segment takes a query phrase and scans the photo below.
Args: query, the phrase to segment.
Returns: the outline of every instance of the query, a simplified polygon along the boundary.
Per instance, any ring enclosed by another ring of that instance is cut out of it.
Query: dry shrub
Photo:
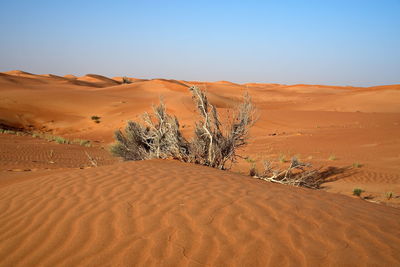
[[[181,134],[177,118],[166,113],[165,106],[162,101],[159,106],[153,108],[153,115],[146,113],[143,116],[144,125],[136,122],[129,121],[125,129],[124,133],[119,130],[115,132],[116,144],[111,149],[114,154],[122,157],[126,160],[141,160],[155,158],[171,158],[178,159],[185,162],[191,162],[220,169],[225,169],[230,168],[226,164],[234,162],[237,156],[236,152],[238,148],[246,144],[249,128],[254,124],[254,107],[248,94],[244,95],[244,100],[234,111],[234,116],[230,122],[222,124],[218,116],[217,109],[209,102],[205,93],[196,86],[188,88],[192,93],[198,111],[201,119],[196,123],[194,135],[193,139],[189,142]]]
[[[295,186],[299,186],[314,189],[318,189],[325,181],[325,179],[328,175],[328,173],[322,172],[318,169],[313,169],[310,163],[303,163],[299,161],[296,157],[292,157],[290,165],[286,169],[282,169],[274,168],[270,161],[264,161],[264,168],[263,172],[259,174],[255,171],[252,172],[258,174],[252,175],[252,177],[271,182],[289,185]]]
[[[122,157],[126,160],[143,160],[157,158],[171,158],[186,162],[190,162],[220,169],[229,169],[238,156],[237,149],[246,144],[249,128],[255,123],[255,109],[248,94],[244,95],[243,102],[234,109],[232,118],[227,121],[221,122],[216,108],[209,102],[205,93],[195,86],[189,88],[193,96],[199,115],[199,120],[195,123],[194,136],[190,141],[186,140],[181,133],[179,123],[177,118],[166,113],[166,109],[162,100],[158,106],[153,106],[153,114],[143,113],[142,118],[142,123],[129,121],[124,131],[117,130],[115,134],[116,142],[110,150],[116,155]],[[253,161],[249,174],[253,177],[270,182],[316,189],[320,188],[327,178],[343,173],[345,169],[331,167],[323,171],[319,169],[313,169],[310,164],[301,162],[294,156],[287,168],[283,170],[272,166],[271,162],[264,160],[264,171],[258,172]]]
[[[111,152],[116,155],[122,157],[126,160],[142,160],[156,158],[175,158],[183,161],[187,161],[188,156],[188,143],[183,137],[179,129],[179,123],[176,117],[168,114],[167,115],[164,103],[161,101],[158,106],[153,106],[153,114],[144,113],[142,117],[144,123],[142,124],[137,122],[129,121],[125,129],[124,133],[118,129],[115,133],[116,143],[111,148]]]
[[[234,111],[232,121],[222,124],[218,116],[217,110],[208,100],[205,92],[194,86],[190,88],[199,113],[201,117],[200,121],[196,122],[195,133],[194,137],[190,144],[190,161],[200,164],[220,169],[227,169],[227,163],[235,162],[237,149],[245,144],[248,137],[248,131],[255,121],[254,108],[249,95],[245,94],[243,101]]]
[[[122,83],[125,84],[131,84],[132,82],[128,77],[124,76],[123,78],[122,76]]]

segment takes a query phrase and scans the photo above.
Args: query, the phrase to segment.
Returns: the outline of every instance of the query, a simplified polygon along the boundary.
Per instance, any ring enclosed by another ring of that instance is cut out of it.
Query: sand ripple
[[[209,168],[176,162],[157,160],[153,161],[123,163],[91,169],[77,170],[44,176],[0,188],[0,266],[214,266],[296,266],[300,265],[365,266],[395,266],[400,264],[400,210],[374,204],[340,195],[276,185]]]

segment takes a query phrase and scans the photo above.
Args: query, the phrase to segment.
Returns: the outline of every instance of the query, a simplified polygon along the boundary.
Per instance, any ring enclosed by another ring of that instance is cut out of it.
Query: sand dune
[[[122,84],[122,77],[109,78],[92,74],[79,77],[68,75],[63,77],[50,74],[37,75],[21,71],[0,72],[0,125],[63,136],[69,139],[90,139],[95,146],[88,148],[77,145],[62,145],[26,136],[0,135],[0,266],[133,266],[254,266],[321,265],[344,266],[396,266],[400,264],[400,209],[400,84],[361,88],[317,85],[237,84],[225,81],[213,82],[130,78],[131,84]],[[178,116],[184,134],[190,139],[196,114],[189,89],[190,85],[197,85],[206,90],[211,103],[215,105],[222,116],[239,103],[243,94],[248,91],[258,109],[259,119],[250,132],[249,144],[240,153],[260,165],[264,158],[279,166],[293,155],[318,167],[335,167],[343,171],[322,186],[324,190],[314,191],[265,183],[237,173],[247,174],[251,164],[243,159],[233,166],[231,173],[170,161],[154,161],[123,163],[109,154],[108,146],[113,140],[113,130],[125,127],[127,120],[136,120],[162,98],[169,112]],[[365,201],[351,196],[353,188],[363,188]],[[86,152],[95,157],[101,167],[91,168]],[[95,115],[101,118],[97,124],[90,118]],[[386,195],[391,192],[394,196],[389,200]]]
[[[2,266],[24,266],[29,265],[52,266],[133,266],[187,266],[267,266],[311,265],[394,266],[400,263],[400,210],[372,204],[338,195],[271,184],[233,174],[204,167],[168,161],[156,161],[127,163],[46,176],[1,188],[0,216],[1,238],[0,260]]]
[[[114,80],[100,75],[92,74],[87,74],[87,75],[77,78],[77,80],[88,82],[102,87],[109,86],[119,85],[120,83]]]

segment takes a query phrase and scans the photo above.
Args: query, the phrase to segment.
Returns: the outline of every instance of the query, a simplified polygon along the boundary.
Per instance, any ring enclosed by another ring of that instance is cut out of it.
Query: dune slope
[[[283,156],[287,161],[294,155],[317,166],[333,167],[360,166],[355,174],[325,186],[328,191],[351,195],[353,188],[362,188],[369,199],[400,208],[400,84],[365,88],[300,84],[294,85],[266,84],[237,84],[224,81],[218,82],[208,82],[155,79],[149,80],[130,78],[131,84],[122,84],[122,77],[111,79],[103,76],[91,74],[79,78],[73,76],[37,75],[20,71],[0,72],[0,124],[42,132],[48,132],[71,139],[79,138],[97,141],[104,146],[114,141],[113,134],[115,130],[124,128],[128,120],[140,120],[140,114],[150,111],[152,105],[158,103],[161,96],[164,100],[169,113],[177,115],[184,135],[189,137],[193,132],[194,121],[198,119],[188,86],[197,85],[206,90],[210,101],[222,115],[227,114],[230,108],[237,106],[244,92],[248,90],[258,110],[259,119],[250,132],[249,144],[240,154],[248,157],[260,164],[265,158],[278,163]],[[233,171],[248,172],[251,165],[243,160],[235,167]],[[100,123],[95,123],[90,117],[101,116]],[[391,192],[396,196],[387,201],[385,195]],[[14,166],[13,168],[26,168],[27,166]]]
[[[0,188],[0,266],[7,266],[174,266],[297,266],[301,265],[366,266],[395,266],[400,264],[400,210],[374,204],[340,195],[272,184],[230,173],[199,166],[164,160],[121,163],[110,166],[51,174]]]

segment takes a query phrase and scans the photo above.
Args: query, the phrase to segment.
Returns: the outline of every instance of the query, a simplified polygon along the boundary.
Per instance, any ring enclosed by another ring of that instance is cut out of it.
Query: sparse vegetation
[[[286,158],[284,154],[280,154],[279,157],[279,162],[283,163],[287,162]]]
[[[387,192],[385,193],[385,197],[387,200],[391,200],[389,199],[393,198],[394,195],[393,192]]]
[[[238,105],[233,114],[232,121],[222,124],[219,118],[216,108],[210,104],[204,92],[195,86],[191,86],[190,90],[196,103],[201,119],[195,126],[195,134],[194,138],[190,143],[190,161],[195,163],[221,169],[227,169],[227,163],[231,164],[236,161],[237,153],[237,149],[247,143],[248,131],[255,121],[255,109],[248,94],[245,94],[242,103]]]
[[[16,130],[12,130],[4,129],[0,128],[0,133],[7,134],[11,134],[19,136],[30,136],[34,138],[38,138],[43,139],[50,142],[55,142],[59,144],[78,144],[82,146],[88,147],[92,146],[90,141],[89,140],[77,139],[72,140],[59,136],[55,136],[50,134],[34,132],[27,132]]]
[[[362,166],[363,165],[357,162],[356,162],[352,164],[353,168],[361,168]]]
[[[190,162],[221,169],[229,169],[232,163],[236,161],[237,149],[247,143],[248,131],[255,121],[253,105],[249,96],[245,95],[243,102],[238,106],[231,121],[225,124],[220,121],[215,107],[209,103],[205,93],[196,87],[190,87],[198,111],[200,115],[200,119],[195,125],[194,137],[189,141],[184,138],[180,132],[178,119],[166,113],[166,109],[163,102],[153,108],[153,114],[145,113],[142,118],[143,123],[129,121],[124,131],[119,130],[115,132],[116,143],[111,147],[111,152],[115,155],[122,157],[126,160],[141,160],[155,158],[173,158],[186,162]],[[271,182],[304,187],[318,189],[328,174],[333,174],[332,169],[322,173],[317,169],[313,169],[310,164],[301,162],[294,156],[289,166],[283,170],[273,168],[271,162],[264,161],[264,171],[260,174],[256,168],[255,160],[245,156],[246,161],[251,164],[249,173],[252,177]],[[287,162],[282,154],[279,161]]]
[[[17,131],[5,129],[0,129],[0,133],[7,134],[16,134],[17,132]]]
[[[330,155],[328,159],[328,160],[332,161],[337,160],[337,157],[334,155]]]
[[[195,86],[190,87],[200,118],[195,124],[194,135],[193,139],[189,141],[184,138],[180,131],[178,119],[174,116],[167,114],[165,106],[162,101],[158,106],[153,107],[153,115],[146,113],[142,117],[144,125],[137,122],[129,121],[125,129],[124,133],[119,130],[115,132],[116,144],[111,147],[111,151],[116,155],[122,157],[126,160],[140,160],[154,158],[172,158],[187,162],[191,162],[220,169],[229,169],[231,164],[236,160],[238,148],[246,144],[249,129],[255,121],[254,112],[254,107],[251,102],[250,96],[246,94],[243,101],[234,112],[232,120],[224,124],[220,120],[218,116],[217,110],[208,100],[204,91]]]
[[[127,77],[125,76],[123,77],[122,78],[122,83],[125,84],[129,84],[133,82]]]
[[[59,144],[69,144],[70,142],[69,140],[59,136],[56,136],[54,139],[55,142]]]
[[[95,122],[96,123],[100,123],[100,121],[101,117],[94,115],[92,117],[91,115],[91,120]]]
[[[297,157],[293,157],[289,166],[285,169],[281,169],[274,167],[270,161],[264,161],[264,169],[262,173],[258,173],[257,170],[251,170],[250,175],[255,178],[271,182],[289,185],[296,186],[300,186],[309,188],[314,189],[318,189],[324,181],[324,178],[321,172],[319,172],[319,169],[313,169],[310,163],[303,163],[298,160]],[[254,166],[251,167],[254,168]]]
[[[77,144],[82,146],[89,147],[91,146],[91,142],[89,140],[77,139],[72,140],[59,136],[54,136],[49,134],[33,133],[31,136],[35,138],[40,138],[46,140],[50,142],[55,142],[59,144]]]
[[[91,147],[91,144],[89,140],[78,140],[79,144],[79,145],[89,147]]]
[[[361,194],[365,191],[359,188],[354,188],[353,191],[353,195],[360,197],[361,195]]]
[[[256,166],[256,164],[254,163],[252,163],[249,171],[249,175],[252,177],[258,176],[258,172]]]
[[[249,163],[253,163],[252,164],[256,162],[255,160],[250,157],[246,156],[245,158],[244,156],[244,160]]]
[[[176,158],[184,161],[188,161],[188,142],[183,138],[179,129],[178,119],[167,114],[164,103],[162,102],[157,106],[153,106],[153,114],[144,113],[143,116],[144,125],[129,120],[124,132],[118,130],[115,134],[116,144],[111,147],[111,152],[116,155],[122,157],[126,160],[141,160],[155,158]]]

